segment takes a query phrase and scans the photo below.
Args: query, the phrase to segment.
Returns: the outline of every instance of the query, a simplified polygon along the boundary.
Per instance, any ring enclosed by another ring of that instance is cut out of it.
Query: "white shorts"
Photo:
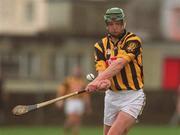
[[[135,91],[131,90],[125,91],[112,92],[114,91],[108,90],[106,92],[105,100],[104,117],[104,124],[109,126],[113,126],[112,125],[116,118],[117,114],[121,111],[122,111],[127,113],[136,119],[137,119],[138,115],[140,115],[142,112],[143,108],[145,104],[145,95],[142,89],[141,90]]]
[[[82,100],[78,99],[69,99],[65,101],[65,113],[68,114],[77,113],[75,114],[82,115],[84,113],[85,107],[84,102]]]

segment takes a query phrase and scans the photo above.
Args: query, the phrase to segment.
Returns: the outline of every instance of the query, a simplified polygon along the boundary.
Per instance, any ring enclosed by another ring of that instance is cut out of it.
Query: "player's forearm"
[[[124,66],[127,62],[127,61],[123,59],[119,59],[115,61],[105,70],[106,71],[100,72],[100,73],[96,79],[96,80],[100,80],[109,79],[114,76],[118,73],[120,72],[120,71]]]

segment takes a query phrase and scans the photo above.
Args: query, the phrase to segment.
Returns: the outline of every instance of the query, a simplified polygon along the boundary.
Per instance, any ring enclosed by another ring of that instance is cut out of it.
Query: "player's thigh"
[[[107,135],[123,135],[127,134],[127,133],[131,127],[135,124],[136,120],[136,119],[127,113],[122,111],[120,111],[117,116],[116,119],[110,129]]]
[[[109,130],[111,127],[112,126],[104,125],[104,135],[107,135],[109,131]]]

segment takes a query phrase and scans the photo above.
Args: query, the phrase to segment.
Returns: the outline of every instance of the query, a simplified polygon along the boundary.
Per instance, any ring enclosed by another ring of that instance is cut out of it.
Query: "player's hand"
[[[104,91],[108,89],[111,85],[111,84],[110,80],[106,79],[105,80],[101,80],[99,81],[95,80],[88,84],[86,88],[84,89],[87,90],[89,92],[100,91]]]
[[[111,85],[111,81],[107,79],[103,80],[98,83],[98,87],[99,91],[104,91],[108,89]]]
[[[93,92],[97,91],[98,87],[98,81],[94,81],[96,80],[93,81],[86,86],[85,90],[89,92]]]

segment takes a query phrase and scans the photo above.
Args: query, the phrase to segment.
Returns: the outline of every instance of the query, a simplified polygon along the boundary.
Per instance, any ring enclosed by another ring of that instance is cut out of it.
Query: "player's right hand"
[[[89,92],[94,92],[98,90],[97,87],[98,89],[98,81],[95,80],[93,81],[86,86],[85,90]]]

